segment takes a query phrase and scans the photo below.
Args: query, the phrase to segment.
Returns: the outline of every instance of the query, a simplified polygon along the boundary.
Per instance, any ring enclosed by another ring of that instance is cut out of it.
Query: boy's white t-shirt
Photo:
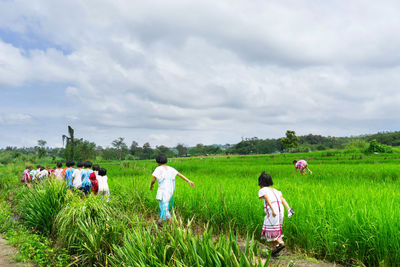
[[[47,170],[45,169],[41,171],[40,170],[39,177],[40,178],[47,178],[49,174]]]
[[[71,185],[75,188],[77,188],[81,187],[82,183],[82,179],[81,175],[82,169],[75,169],[72,175],[73,179],[73,184]]]
[[[157,200],[164,201],[169,201],[171,198],[173,194],[175,187],[175,177],[178,173],[179,172],[175,169],[171,167],[164,165],[160,166],[158,166],[154,171],[152,175],[152,176],[156,178],[158,182],[158,189],[156,197]]]

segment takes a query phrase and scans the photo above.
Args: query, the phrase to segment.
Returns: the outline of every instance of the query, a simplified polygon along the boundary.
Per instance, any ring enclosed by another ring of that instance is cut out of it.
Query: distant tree
[[[97,155],[96,147],[96,143],[81,139],[75,139],[75,159],[78,160],[95,160]]]
[[[46,146],[47,142],[44,140],[38,140],[38,157],[41,158],[45,156],[46,154],[45,144]]]
[[[286,133],[286,137],[282,138],[281,141],[282,145],[289,150],[294,148],[298,147],[299,143],[299,138],[296,136],[295,131],[287,130]]]
[[[124,143],[124,138],[120,137],[119,138],[115,140],[112,142],[112,146],[118,151],[118,160],[121,160],[124,154],[126,154],[128,152],[128,148],[125,142]]]
[[[102,151],[102,158],[106,160],[114,160],[118,159],[119,153],[117,149],[113,148],[107,148]]]
[[[38,146],[44,148],[47,143],[47,141],[43,140],[38,140]]]
[[[167,156],[168,158],[172,157],[176,156],[175,155],[174,151],[167,147],[168,146],[161,145],[159,146],[157,146],[156,149],[153,154],[154,157],[160,153],[161,153]]]
[[[75,156],[75,142],[74,131],[72,127],[70,126],[68,126],[68,132],[69,136],[65,135],[62,136],[63,144],[63,146],[65,141],[66,141],[65,154],[66,160],[74,160]]]
[[[136,155],[138,151],[139,145],[136,141],[132,141],[131,145],[130,146],[129,151],[131,155]]]
[[[178,156],[187,156],[187,152],[188,150],[186,146],[183,145],[185,144],[178,144],[176,147],[176,148],[178,152]]]
[[[139,158],[144,159],[151,159],[153,156],[153,150],[148,142],[147,142],[143,144],[142,149],[141,157]]]

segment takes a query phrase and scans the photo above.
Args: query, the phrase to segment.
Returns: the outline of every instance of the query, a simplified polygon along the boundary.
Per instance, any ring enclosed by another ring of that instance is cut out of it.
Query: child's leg
[[[162,220],[170,219],[170,217],[168,209],[169,203],[167,202],[159,201],[160,211],[159,222],[164,221]]]

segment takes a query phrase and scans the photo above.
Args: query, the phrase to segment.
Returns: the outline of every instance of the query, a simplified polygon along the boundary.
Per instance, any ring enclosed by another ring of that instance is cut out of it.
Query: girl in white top
[[[96,176],[96,178],[98,182],[98,194],[100,194],[102,196],[109,196],[110,194],[109,188],[107,180],[108,180],[106,173],[106,169],[101,167]]]
[[[154,183],[158,180],[158,188],[156,198],[159,202],[160,211],[159,218],[159,223],[165,220],[171,221],[171,216],[169,210],[169,204],[174,192],[175,188],[175,176],[177,175],[187,182],[190,186],[194,187],[194,183],[188,179],[172,167],[166,165],[167,161],[167,157],[163,154],[159,154],[156,159],[158,166],[152,174],[153,180],[151,181],[150,190],[153,190]]]
[[[281,192],[271,187],[274,184],[270,175],[264,172],[262,172],[258,180],[260,188],[258,195],[259,198],[264,200],[264,209],[266,213],[261,233],[261,239],[265,239],[273,244],[272,256],[276,256],[285,246],[282,237],[282,228],[284,213],[284,205],[287,209],[289,218],[295,213],[289,206],[287,202],[283,197]]]

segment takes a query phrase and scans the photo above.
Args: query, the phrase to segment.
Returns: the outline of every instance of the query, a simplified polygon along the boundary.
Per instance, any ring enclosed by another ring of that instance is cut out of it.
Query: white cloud
[[[30,126],[34,122],[33,118],[29,114],[15,113],[9,113],[5,114],[0,113],[0,126],[15,125],[25,125]]]
[[[294,129],[299,133],[312,133],[347,135],[395,128],[399,122],[397,118],[400,80],[399,73],[400,37],[396,35],[400,27],[397,2],[334,2],[310,5],[308,1],[256,1],[251,3],[235,1],[168,2],[160,1],[56,1],[2,1],[0,5],[0,86],[5,90],[22,90],[26,86],[58,85],[64,86],[63,95],[57,94],[55,98],[66,98],[67,104],[48,102],[45,106],[58,108],[59,125],[73,123],[87,138],[106,145],[118,136],[161,144],[173,145],[179,142],[190,144],[236,142],[242,136],[281,137],[287,129]],[[16,36],[35,40],[43,46],[17,45],[15,40],[3,37],[1,30],[12,32]],[[368,120],[383,121],[372,127]],[[34,114],[43,107],[34,107],[35,112],[25,114]],[[97,128],[97,134],[90,133]],[[40,122],[46,124],[46,118]]]

